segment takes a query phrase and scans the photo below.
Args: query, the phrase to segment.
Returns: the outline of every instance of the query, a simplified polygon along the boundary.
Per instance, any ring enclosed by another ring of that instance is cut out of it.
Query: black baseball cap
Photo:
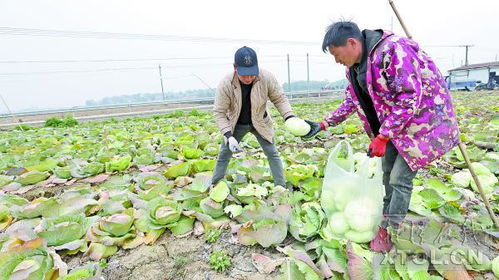
[[[256,52],[251,48],[245,46],[236,50],[234,62],[237,69],[238,75],[247,76],[258,76],[259,72],[257,57]]]

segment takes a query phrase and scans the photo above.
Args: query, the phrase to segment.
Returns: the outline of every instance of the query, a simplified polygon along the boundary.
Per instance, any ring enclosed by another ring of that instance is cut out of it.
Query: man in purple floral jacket
[[[338,125],[354,112],[358,114],[368,135],[372,140],[368,150],[370,156],[382,157],[385,192],[383,213],[386,217],[376,236],[370,245],[372,250],[382,252],[390,251],[392,245],[386,227],[398,227],[407,214],[413,185],[412,181],[418,170],[445,153],[459,143],[459,132],[450,94],[442,75],[431,58],[413,41],[383,30],[365,30],[361,32],[355,22],[341,21],[329,26],[325,35],[322,46],[324,52],[329,51],[334,57],[336,62],[347,66],[346,76],[350,82],[345,91],[346,98],[338,109],[328,115],[319,123],[308,121],[312,128],[305,138],[311,137],[330,126]]]

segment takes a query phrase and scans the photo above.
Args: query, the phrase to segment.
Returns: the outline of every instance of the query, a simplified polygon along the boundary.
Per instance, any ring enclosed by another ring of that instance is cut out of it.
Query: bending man
[[[346,75],[349,82],[345,92],[346,98],[337,110],[331,113],[320,123],[308,121],[312,129],[306,137],[311,137],[330,126],[336,125],[344,120],[354,112],[358,114],[365,130],[372,140],[367,153],[371,156],[382,157],[383,172],[383,182],[385,187],[384,210],[385,219],[375,238],[371,243],[371,249],[378,251],[389,251],[392,246],[386,227],[398,227],[407,214],[413,186],[413,180],[418,170],[445,153],[459,143],[459,133],[455,113],[452,106],[450,93],[442,75],[431,58],[412,40],[396,36],[390,32],[381,30],[365,30],[361,32],[355,23],[345,21],[335,23],[329,26],[325,35],[322,46],[324,52],[329,51],[334,57],[336,62],[347,66]]]

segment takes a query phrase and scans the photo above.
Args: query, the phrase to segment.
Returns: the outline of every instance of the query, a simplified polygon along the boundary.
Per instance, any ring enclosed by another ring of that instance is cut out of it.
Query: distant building
[[[475,64],[471,64],[466,66],[462,66],[449,70],[449,75],[446,79],[448,85],[450,89],[462,89],[466,90],[485,89],[492,89],[496,88],[499,84],[499,61],[495,61],[497,62],[492,62]]]

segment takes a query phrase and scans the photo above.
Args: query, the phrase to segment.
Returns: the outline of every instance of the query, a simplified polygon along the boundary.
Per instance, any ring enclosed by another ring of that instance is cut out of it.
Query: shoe
[[[375,237],[370,243],[370,248],[372,251],[379,252],[388,252],[392,249],[393,245],[391,241],[390,236],[385,228],[381,227],[380,227]]]

